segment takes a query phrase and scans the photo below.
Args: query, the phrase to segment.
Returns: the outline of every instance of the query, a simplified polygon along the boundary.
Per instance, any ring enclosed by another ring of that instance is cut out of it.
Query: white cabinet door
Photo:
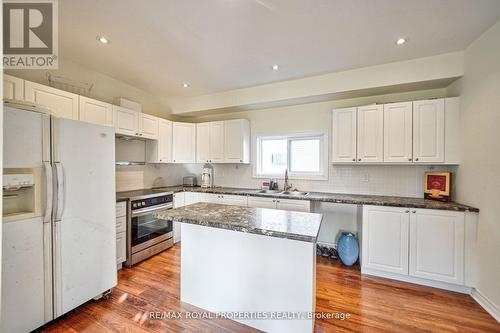
[[[209,123],[197,123],[196,126],[196,159],[197,163],[206,163],[210,162],[210,127]]]
[[[19,78],[4,74],[3,79],[3,98],[6,99],[17,100],[24,101],[24,80]]]
[[[408,209],[402,208],[374,206],[363,206],[362,239],[362,266],[366,268],[401,274],[408,275],[409,216],[410,214]]]
[[[250,125],[248,120],[244,119],[237,119],[235,120],[229,120],[224,122],[224,161],[227,163],[250,163]]]
[[[410,220],[410,275],[417,277],[457,284],[464,284],[464,240],[465,216],[463,212],[458,212],[424,209],[412,209]]]
[[[199,200],[200,202],[209,203],[221,203],[221,195],[219,195],[211,193],[199,193]]]
[[[114,119],[115,123],[115,130],[117,134],[120,134],[132,136],[139,136],[139,113],[133,110],[132,110],[117,106],[113,106]]]
[[[140,112],[139,119],[140,117],[139,128],[140,136],[148,139],[152,139],[154,140],[158,139],[158,134],[159,118],[147,114],[141,113]]]
[[[224,162],[224,121],[218,121],[209,123],[210,129],[209,139],[210,150],[210,157],[209,155],[210,162],[216,163],[220,163]]]
[[[126,232],[121,232],[116,234],[116,264],[120,264],[127,260],[126,259]]]
[[[247,201],[248,207],[264,208],[268,208],[275,209],[276,207],[276,199],[271,198],[253,197],[249,196]]]
[[[173,204],[174,208],[184,207],[185,203],[185,194],[184,192],[180,192],[178,193],[174,193],[174,197]],[[173,233],[174,243],[180,242],[181,238],[181,223],[177,222],[174,222],[173,229]]]
[[[199,193],[195,192],[185,192],[185,204],[186,206],[192,204],[197,203],[200,201],[199,197]]]
[[[158,140],[147,140],[146,145],[146,158],[147,162],[152,163],[172,163],[172,122],[164,119],[158,118]]]
[[[438,99],[434,100],[413,101],[413,154],[414,162],[429,163],[439,163],[444,162],[445,115],[444,110],[444,99]]]
[[[174,200],[173,204],[174,208],[176,208],[183,207],[185,204],[185,194],[184,192],[180,192],[178,193],[174,193]]]
[[[366,163],[383,162],[383,113],[383,105],[370,105],[357,108],[357,162],[362,163]]]
[[[412,152],[412,125],[413,121],[412,114],[412,102],[404,102],[400,103],[384,104],[384,115],[383,128],[384,136],[384,162],[395,163],[411,163],[413,159]]]
[[[332,162],[336,163],[340,163],[344,162],[348,163],[352,163],[356,161],[356,133],[357,129],[356,127],[357,109],[355,107],[351,108],[337,109],[332,111]]]
[[[190,123],[173,122],[173,135],[172,142],[173,140],[172,151],[172,159],[173,163],[196,163],[196,124]]]
[[[171,163],[172,159],[172,122],[168,120],[160,119],[159,118],[158,135],[158,162],[165,163]]]
[[[242,206],[246,207],[247,205],[247,196],[233,195],[227,195],[225,194],[221,196],[221,202],[222,204],[231,205]]]
[[[79,120],[100,125],[110,126],[114,126],[113,117],[113,110],[111,104],[89,98],[83,96],[79,96]]]
[[[49,108],[53,113],[53,115],[57,117],[78,120],[79,108],[79,95],[54,88],[25,80],[25,100]]]
[[[310,201],[302,200],[279,199],[278,199],[276,201],[276,208],[282,210],[295,211],[306,212],[310,212]]]

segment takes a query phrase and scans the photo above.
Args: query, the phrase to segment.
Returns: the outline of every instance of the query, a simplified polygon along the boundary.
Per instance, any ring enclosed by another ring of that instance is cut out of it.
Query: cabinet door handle
[[[416,210],[413,210],[412,213],[416,213]]]
[[[352,161],[356,161],[355,157],[354,159],[353,157]]]
[[[416,158],[415,161],[419,161],[419,158]]]
[[[358,161],[361,161],[361,158],[359,158]]]
[[[407,210],[406,209],[405,213],[409,213],[411,211]]]
[[[407,160],[411,162],[412,160],[412,158],[410,158]]]
[[[242,162],[242,159],[240,159],[240,162]]]

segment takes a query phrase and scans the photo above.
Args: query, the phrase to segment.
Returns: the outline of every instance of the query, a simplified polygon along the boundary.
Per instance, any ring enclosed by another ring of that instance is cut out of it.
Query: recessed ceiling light
[[[183,87],[186,88],[188,88],[190,85],[187,83],[183,83]]]
[[[105,44],[109,44],[110,42],[106,37],[102,36],[97,36],[97,39],[100,43]]]
[[[406,38],[399,38],[396,42],[397,45],[402,45],[406,43],[407,42]]]
[[[273,70],[278,70],[279,69],[279,65],[278,64],[274,64],[272,67]]]

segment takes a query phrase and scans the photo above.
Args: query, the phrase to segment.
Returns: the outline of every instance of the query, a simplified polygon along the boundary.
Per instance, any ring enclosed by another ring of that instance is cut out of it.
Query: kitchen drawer
[[[125,232],[126,230],[126,216],[116,217],[116,232],[117,234],[121,232]]]
[[[126,261],[126,233],[124,232],[120,232],[122,233],[117,233],[116,242],[116,259],[117,264],[120,264]]]
[[[116,215],[117,219],[119,217],[126,216],[126,212],[127,208],[126,201],[116,202]]]

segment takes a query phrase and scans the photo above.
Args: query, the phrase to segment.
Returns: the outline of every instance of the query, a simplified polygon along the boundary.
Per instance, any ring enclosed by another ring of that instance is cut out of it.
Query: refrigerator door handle
[[[45,209],[43,222],[46,223],[50,223],[51,219],[53,196],[53,179],[52,175],[53,171],[50,163],[48,162],[43,162],[44,169],[45,175]]]
[[[65,189],[64,176],[64,172],[62,164],[59,162],[54,162],[57,180],[57,197],[55,213],[55,220],[57,221],[61,221],[64,210],[64,193]]]

